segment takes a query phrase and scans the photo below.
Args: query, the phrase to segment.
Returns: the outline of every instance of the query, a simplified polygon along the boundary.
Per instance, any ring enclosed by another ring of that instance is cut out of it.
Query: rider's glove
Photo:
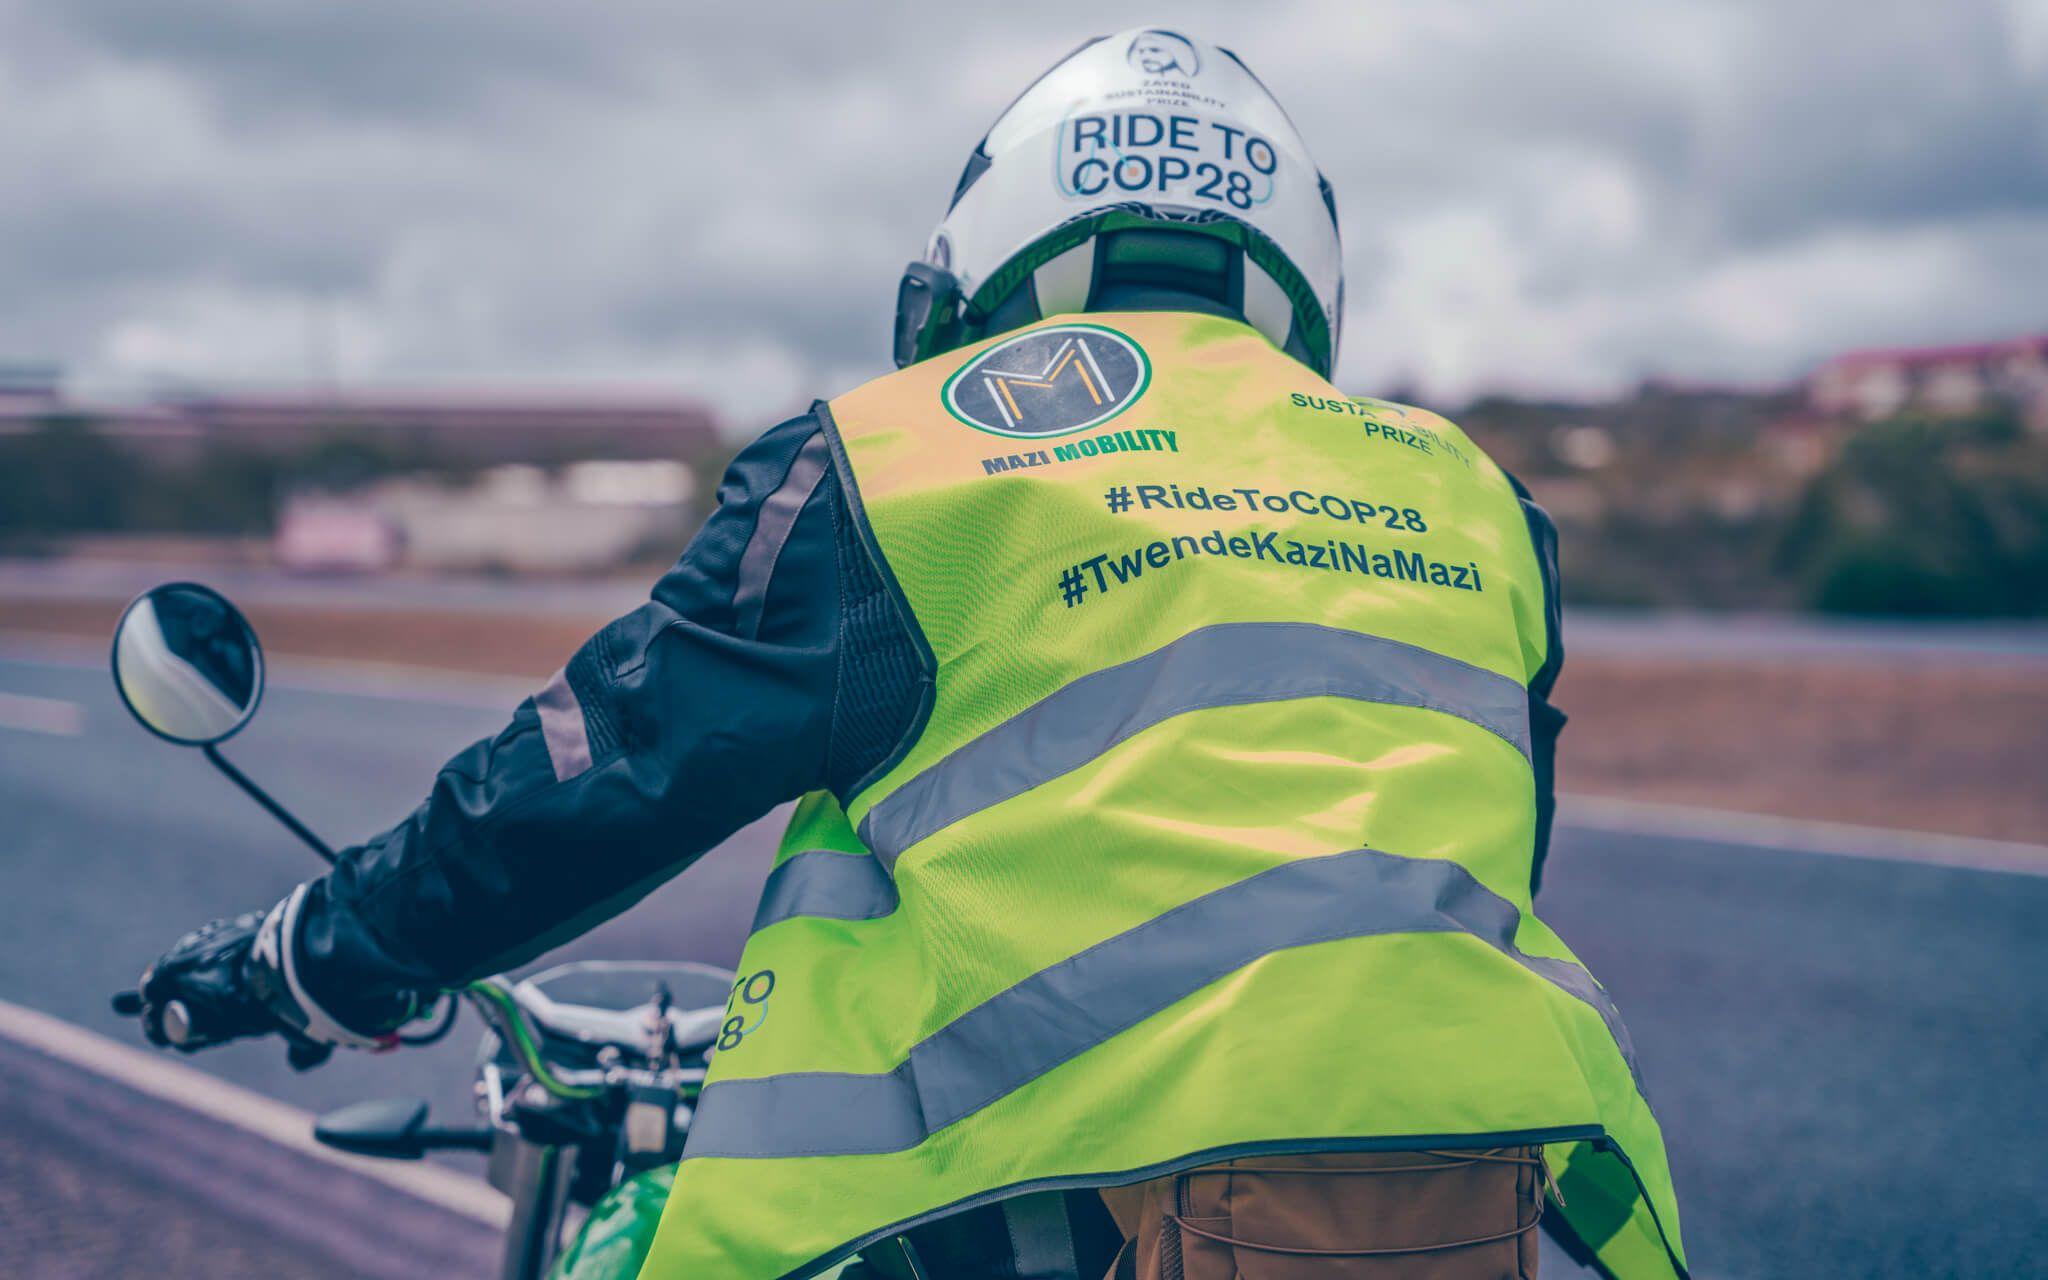
[[[295,925],[304,885],[269,912],[252,912],[210,923],[182,937],[144,973],[133,996],[116,997],[116,1009],[140,1015],[146,1036],[154,1043],[190,1052],[244,1037],[276,1033],[288,1040],[292,1064],[303,1070],[325,1060],[335,1045],[371,1049],[386,1049],[397,1043],[396,1029],[416,1013],[417,1001],[410,995],[394,997],[375,1031],[359,1031],[330,1016],[307,995],[296,977]]]

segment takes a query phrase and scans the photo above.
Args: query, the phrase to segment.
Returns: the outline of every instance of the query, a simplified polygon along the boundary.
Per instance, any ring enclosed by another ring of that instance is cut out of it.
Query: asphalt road
[[[1605,832],[1563,830],[1552,858],[1542,909],[1614,993],[1629,1022],[1673,1150],[1689,1249],[1700,1276],[2038,1276],[2048,1215],[2048,878]],[[104,1001],[181,930],[210,916],[272,902],[317,864],[193,754],[153,741],[125,717],[97,665],[0,656],[0,997],[114,1036],[134,1035]],[[286,668],[257,721],[227,751],[322,831],[343,840],[401,817],[442,757],[497,724],[518,690],[461,682],[466,705],[437,700],[434,685],[377,694],[294,686]],[[566,954],[732,961],[772,842],[768,823],[757,825]],[[447,1115],[466,1114],[472,1035],[430,1049],[374,1058],[344,1054],[318,1072],[294,1076],[273,1044],[234,1046],[191,1061],[207,1070],[315,1111],[369,1096],[422,1093]]]
[[[0,1038],[0,1133],[0,1272],[13,1280],[395,1280],[491,1276],[500,1247],[498,1231],[385,1185],[152,1098]]]

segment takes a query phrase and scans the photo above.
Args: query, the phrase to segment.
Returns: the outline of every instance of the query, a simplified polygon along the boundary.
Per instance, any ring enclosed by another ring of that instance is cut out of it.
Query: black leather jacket
[[[598,631],[548,687],[519,706],[504,730],[456,755],[437,775],[428,798],[400,825],[343,853],[334,869],[308,887],[295,945],[305,990],[339,1020],[352,1023],[396,990],[446,987],[527,961],[622,911],[771,807],[822,787],[843,795],[885,759],[914,721],[929,676],[900,603],[890,596],[855,531],[816,415],[804,414],[770,430],[738,455],[719,489],[717,508],[643,606]],[[1538,876],[1548,835],[1555,737],[1564,720],[1546,701],[1562,653],[1553,634],[1551,663],[1530,699],[1539,802]],[[1551,593],[1553,631],[1556,617],[1555,535],[1547,515],[1524,501]]]

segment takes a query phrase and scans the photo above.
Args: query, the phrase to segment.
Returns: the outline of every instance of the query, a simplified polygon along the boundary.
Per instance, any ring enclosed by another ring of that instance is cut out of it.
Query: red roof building
[[[1847,353],[1822,364],[1806,382],[1809,403],[1820,414],[1871,421],[1914,410],[1937,416],[1960,416],[2003,407],[2015,408],[2033,431],[2048,432],[2048,333],[1998,342],[1921,348],[1874,349]]]

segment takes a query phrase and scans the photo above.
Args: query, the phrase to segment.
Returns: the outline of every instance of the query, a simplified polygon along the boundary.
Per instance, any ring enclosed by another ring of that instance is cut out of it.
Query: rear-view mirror
[[[216,590],[196,583],[171,583],[151,589],[129,605],[116,628],[112,656],[114,682],[126,708],[151,732],[182,745],[207,746],[226,740],[250,721],[260,701],[264,680],[264,659],[255,633],[238,609]]]

